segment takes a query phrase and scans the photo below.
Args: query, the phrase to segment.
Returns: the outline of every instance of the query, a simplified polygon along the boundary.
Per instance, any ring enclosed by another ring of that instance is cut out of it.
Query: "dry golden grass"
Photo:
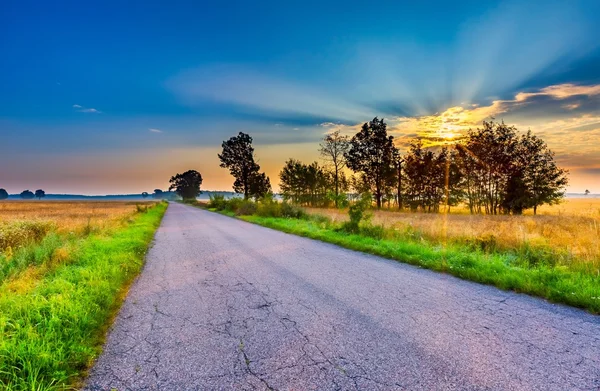
[[[54,223],[60,233],[79,233],[85,230],[95,230],[108,228],[136,212],[138,203],[134,202],[110,201],[33,201],[0,201],[0,224],[17,221],[42,221]]]
[[[469,215],[464,209],[456,208],[449,214],[431,214],[402,212],[383,210],[373,212],[372,223],[395,229],[417,239],[421,238],[438,243],[468,243],[493,245],[501,249],[510,249],[521,250],[525,248],[548,249],[563,255],[564,262],[583,262],[597,269],[600,268],[600,199],[569,199],[558,205],[541,207],[538,211],[538,215],[534,217],[531,213],[521,216],[502,216]],[[337,221],[344,221],[348,219],[347,212],[333,209],[318,209],[306,208],[309,213],[323,214]]]

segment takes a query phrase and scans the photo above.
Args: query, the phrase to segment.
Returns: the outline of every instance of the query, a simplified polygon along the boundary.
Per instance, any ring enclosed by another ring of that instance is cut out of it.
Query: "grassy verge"
[[[104,336],[111,318],[120,305],[129,284],[142,268],[145,253],[168,205],[161,203],[133,217],[121,227],[105,232],[94,233],[84,238],[70,243],[69,253],[62,258],[52,257],[45,265],[43,274],[35,264],[22,271],[14,278],[7,278],[0,286],[0,388],[10,390],[46,390],[65,389],[75,384],[100,351]]]
[[[600,278],[593,268],[584,268],[579,265],[570,266],[556,263],[553,254],[531,256],[520,252],[492,250],[486,251],[458,243],[443,244],[414,239],[408,239],[392,229],[362,223],[354,233],[349,233],[344,224],[332,222],[329,218],[318,215],[307,215],[295,210],[293,206],[282,204],[278,206],[272,202],[259,202],[252,208],[237,208],[224,201],[214,202],[210,200],[209,210],[231,216],[236,216],[240,219],[274,229],[338,245],[350,249],[380,256],[441,272],[448,273],[461,278],[498,287],[502,289],[525,293],[545,298],[551,301],[585,309],[593,313],[600,314]],[[255,210],[251,213],[239,213],[243,210]]]

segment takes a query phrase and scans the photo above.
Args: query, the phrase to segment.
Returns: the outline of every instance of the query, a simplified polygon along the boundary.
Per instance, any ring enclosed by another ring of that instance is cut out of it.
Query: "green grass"
[[[0,388],[8,390],[48,390],[67,389],[75,386],[99,352],[111,319],[120,305],[130,283],[142,268],[146,251],[167,207],[164,202],[138,214],[120,228],[102,233],[94,233],[82,239],[72,242],[66,259],[41,274],[27,275],[27,270],[36,271],[35,267],[22,271],[16,279],[4,281],[0,287]]]
[[[243,220],[278,230],[338,245],[346,248],[392,259],[429,269],[450,274],[465,279],[486,284],[494,285],[502,289],[525,293],[545,298],[551,301],[585,309],[596,314],[600,313],[600,277],[581,271],[570,270],[564,266],[554,266],[541,263],[532,265],[520,259],[517,253],[487,253],[464,246],[456,245],[441,246],[427,243],[385,238],[380,239],[362,234],[351,234],[341,231],[339,226],[323,220],[281,218],[277,217],[262,217],[253,215],[239,217]]]

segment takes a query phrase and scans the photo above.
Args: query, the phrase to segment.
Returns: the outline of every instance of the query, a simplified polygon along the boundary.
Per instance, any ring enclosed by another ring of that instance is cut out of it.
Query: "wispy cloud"
[[[93,113],[98,114],[102,112],[94,108],[87,108],[77,104],[75,104],[72,106],[77,112],[86,113]]]
[[[163,131],[159,129],[155,128],[149,128],[149,130],[148,128],[149,132],[154,133],[163,133]]]
[[[322,119],[328,118],[340,120],[356,120],[371,116],[371,110],[335,93],[329,92],[321,87],[265,75],[248,69],[227,66],[225,67],[208,67],[182,73],[167,82],[167,86],[186,103],[192,105],[202,105],[208,102],[229,105],[239,109],[268,116],[279,117],[283,115],[292,116],[310,116]]]

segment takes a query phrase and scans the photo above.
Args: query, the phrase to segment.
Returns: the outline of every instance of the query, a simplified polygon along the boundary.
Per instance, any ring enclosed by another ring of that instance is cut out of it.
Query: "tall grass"
[[[541,207],[539,215],[503,216],[468,215],[461,208],[450,214],[436,214],[401,212],[382,210],[373,212],[372,223],[393,231],[397,239],[423,241],[437,245],[456,244],[485,251],[500,251],[516,253],[534,263],[544,259],[549,262],[571,268],[585,269],[592,273],[600,274],[600,199],[570,199],[558,205]],[[347,212],[333,209],[307,208],[307,213],[324,215],[335,222],[342,223],[349,220]]]
[[[39,265],[31,265],[20,273],[4,280],[0,285],[0,388],[10,390],[49,390],[66,389],[74,384],[99,353],[108,321],[120,304],[123,291],[141,269],[146,250],[166,208],[166,204],[160,204],[136,214],[129,213],[126,219],[109,230],[101,230],[69,240],[58,233],[51,234],[42,240],[39,245],[29,247],[30,251],[36,252],[48,242],[58,240],[58,246],[52,252],[52,257]],[[69,249],[62,250],[67,240]]]

